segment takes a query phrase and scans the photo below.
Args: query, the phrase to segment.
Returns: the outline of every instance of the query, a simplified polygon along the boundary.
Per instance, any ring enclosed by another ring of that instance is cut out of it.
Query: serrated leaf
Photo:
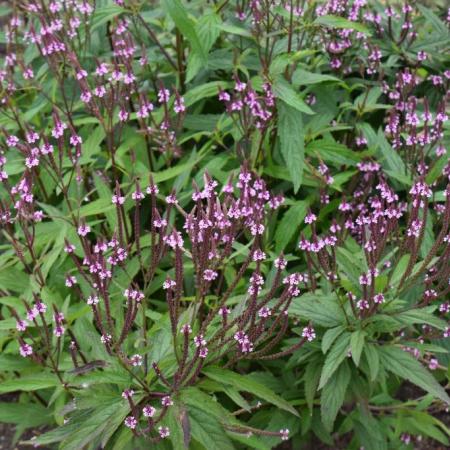
[[[165,8],[179,30],[187,39],[191,45],[192,49],[199,55],[206,65],[207,60],[207,56],[200,39],[196,31],[194,22],[189,17],[185,8],[180,0],[163,0],[162,3]]]
[[[278,124],[278,135],[280,142],[280,149],[292,179],[295,194],[297,192],[302,182],[304,167],[304,134],[303,123],[301,113],[291,106],[281,101],[277,102],[279,115]]]
[[[51,413],[48,409],[41,405],[29,402],[25,403],[10,403],[2,402],[0,405],[0,423],[5,423],[18,425],[25,428],[36,427],[45,424],[53,423],[53,418]]]
[[[37,373],[30,375],[24,376],[20,378],[3,381],[0,385],[0,394],[17,391],[34,391],[47,388],[56,386],[60,384],[60,383],[56,376],[52,374],[44,373]]]
[[[327,27],[336,28],[351,29],[370,35],[369,29],[364,25],[358,22],[351,21],[343,17],[331,15],[323,15],[325,16],[320,16],[315,19],[314,23],[327,26]]]
[[[406,270],[409,262],[410,257],[409,253],[401,256],[400,260],[396,264],[393,272],[391,278],[390,283],[393,287],[397,287],[397,286],[400,282],[402,278],[402,277]]]
[[[305,398],[310,411],[313,411],[314,398],[316,394],[321,372],[322,366],[319,360],[315,359],[308,363],[305,370],[304,379]]]
[[[23,293],[27,286],[29,285],[30,277],[20,270],[14,267],[3,267],[0,271],[0,286],[2,289],[9,290],[19,293]]]
[[[344,323],[345,323],[345,317],[339,305],[339,301],[335,294],[325,295],[319,293],[315,294],[308,293],[298,297],[294,298],[288,312],[304,320],[310,320],[315,324],[328,328],[335,327]]]
[[[306,201],[300,201],[292,205],[284,215],[277,227],[275,235],[276,251],[278,253],[284,250],[287,245],[298,231],[298,227],[302,224],[307,212],[308,202]]]
[[[450,398],[444,389],[436,380],[430,372],[408,353],[399,348],[394,346],[383,346],[379,348],[380,358],[384,368],[400,377],[409,381],[417,386],[448,404],[450,404]]]
[[[352,356],[352,358],[356,366],[360,365],[359,364],[360,358],[364,347],[365,337],[367,333],[366,332],[361,330],[354,331],[351,336],[350,345]]]
[[[194,87],[188,91],[184,97],[186,106],[190,106],[197,102],[206,98],[213,97],[218,95],[220,89],[225,89],[231,85],[227,82],[212,81],[212,82],[205,83]]]
[[[435,316],[432,312],[436,309],[434,306],[410,310],[399,313],[394,316],[395,319],[406,325],[421,324],[421,323],[430,325],[438,329],[442,330],[446,329],[447,325],[446,321]]]
[[[300,86],[307,85],[316,84],[329,81],[340,82],[342,81],[334,76],[325,74],[317,73],[310,72],[302,69],[296,69],[292,77],[292,82],[294,86]]]
[[[79,212],[81,217],[86,217],[94,215],[103,214],[109,211],[113,212],[116,207],[111,201],[111,198],[107,199],[108,198],[99,198],[99,199],[92,201],[81,207]]]
[[[366,358],[369,367],[370,377],[372,381],[375,381],[378,375],[379,369],[379,363],[380,365],[379,357],[376,346],[372,344],[368,343],[364,346],[364,354]]]
[[[310,142],[306,147],[307,154],[317,157],[318,156],[326,162],[331,163],[338,167],[343,165],[354,166],[362,159],[360,154],[354,152],[344,145],[329,139],[319,139]]]
[[[298,416],[298,412],[284,399],[262,384],[245,375],[241,375],[228,370],[215,367],[209,367],[203,370],[203,372],[206,376],[216,381],[234,386],[238,390],[248,392],[272,404],[297,416]]]
[[[377,134],[370,125],[366,123],[364,123],[357,126],[362,132],[367,140],[369,148],[375,148],[379,163],[380,163],[386,173],[393,179],[408,187],[412,184],[411,176],[407,171],[405,164],[396,150],[390,145],[381,129],[379,129]]]
[[[189,407],[189,418],[191,429],[192,437],[201,444],[208,450],[234,450],[234,447],[231,441],[225,433],[218,420],[207,411],[193,406]]]
[[[191,439],[191,435],[190,424],[188,414],[186,409],[184,405],[180,405],[176,403],[168,410],[167,417],[167,425],[170,430],[170,439],[175,449],[188,449]]]
[[[322,421],[326,429],[330,432],[333,428],[333,425],[337,415],[344,401],[346,392],[351,376],[351,372],[347,362],[341,364],[332,379],[328,381],[322,389],[321,398],[321,413]]]
[[[326,357],[324,365],[321,374],[319,386],[319,389],[322,389],[328,381],[333,375],[341,364],[348,356],[348,352],[350,345],[350,333],[346,332],[338,337],[338,338],[328,353]]]
[[[199,19],[195,27],[196,32],[202,44],[205,53],[207,54],[220,34],[220,30],[219,25],[221,24],[221,20],[220,16],[214,13],[210,13],[199,18]],[[186,82],[191,81],[200,70],[205,67],[203,57],[194,51],[189,54],[187,67]]]
[[[286,104],[292,107],[300,112],[307,114],[315,114],[315,112],[309,107],[292,87],[283,79],[283,78],[277,77],[273,85],[273,90],[275,97],[281,100]]]
[[[430,23],[435,31],[441,35],[444,36],[448,35],[449,33],[447,26],[440,19],[431,9],[424,6],[419,3],[417,6],[421,13],[426,19],[428,23]]]
[[[334,342],[340,334],[344,331],[345,327],[341,325],[338,326],[330,329],[326,331],[322,339],[322,345],[321,343],[322,351],[325,355],[329,349]]]

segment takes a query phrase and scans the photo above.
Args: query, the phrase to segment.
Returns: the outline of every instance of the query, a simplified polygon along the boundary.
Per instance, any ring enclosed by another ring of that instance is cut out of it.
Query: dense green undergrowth
[[[254,0],[250,1],[22,0],[0,6],[3,25],[0,82],[0,422],[15,426],[15,443],[65,449],[162,449],[227,450],[283,448],[338,448],[378,450],[449,444],[448,389],[450,286],[450,180],[448,115],[450,13],[438,2],[423,2]]]

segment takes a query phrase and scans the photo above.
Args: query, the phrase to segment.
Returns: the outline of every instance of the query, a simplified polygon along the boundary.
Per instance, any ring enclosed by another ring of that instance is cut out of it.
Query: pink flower
[[[194,343],[197,348],[200,347],[202,347],[206,345],[206,341],[203,336],[203,335],[200,334],[200,335],[194,337]]]
[[[80,136],[76,135],[72,135],[69,140],[71,145],[76,146],[80,144],[82,144],[82,138]]]
[[[141,355],[137,354],[134,355],[130,357],[130,361],[131,365],[137,367],[137,366],[141,366],[143,362],[143,359]]]
[[[203,274],[203,276],[204,280],[208,281],[212,281],[216,279],[218,275],[218,273],[210,269],[206,269]]]
[[[171,289],[176,286],[176,282],[173,280],[169,278],[168,278],[164,281],[163,285],[163,289],[168,290],[166,289]]]
[[[130,399],[134,395],[134,391],[130,389],[127,389],[122,392],[122,398],[126,399]]]
[[[22,357],[26,357],[31,355],[33,354],[33,350],[31,346],[31,345],[25,343],[21,345],[20,346],[20,353]]]
[[[91,230],[89,226],[84,224],[85,225],[80,225],[78,228],[78,234],[83,237],[87,235]]]
[[[280,433],[281,440],[285,441],[289,439],[289,429],[282,429],[281,428]]]
[[[28,325],[28,322],[24,320],[18,320],[16,323],[16,329],[19,331],[25,331]]]
[[[308,214],[307,214],[304,220],[305,223],[310,224],[316,221],[317,220],[317,216],[311,212]]]
[[[76,73],[76,76],[77,80],[81,80],[87,77],[88,73],[87,74],[86,70],[82,69],[80,70]]]
[[[124,109],[120,109],[119,114],[118,112],[118,117],[121,122],[123,122],[127,121],[129,117],[129,113],[125,110]]]
[[[144,406],[142,411],[144,416],[148,418],[149,418],[153,417],[156,411],[156,410],[153,406],[147,405],[145,406]]]
[[[175,194],[170,194],[170,195],[166,197],[166,202],[169,204],[177,204],[178,202],[177,198],[176,198]]]
[[[67,276],[65,281],[65,285],[68,287],[73,287],[76,283],[77,285],[77,280],[75,276]]]
[[[280,258],[275,259],[274,263],[275,267],[281,270],[285,269],[287,265],[287,261],[282,257],[278,257]]]
[[[177,114],[185,111],[186,109],[183,97],[178,97],[180,98],[176,98],[174,104],[174,110]]]
[[[161,401],[162,406],[168,407],[173,405],[173,401],[170,396],[164,396]]]
[[[98,296],[92,295],[87,298],[87,304],[90,305],[97,305],[99,303],[99,299]]]
[[[135,429],[137,425],[137,421],[135,417],[133,416],[128,416],[124,421],[124,425],[129,428],[131,429]]]
[[[113,195],[112,198],[112,203],[118,205],[123,205],[125,201],[125,197],[123,196],[117,195]]]
[[[184,324],[181,328],[181,332],[184,334],[190,334],[192,333],[192,329],[190,325],[188,324]]]
[[[309,342],[313,341],[316,337],[315,330],[310,326],[308,326],[304,328],[302,332],[302,337],[305,337]]]
[[[170,97],[170,93],[168,89],[160,89],[158,93],[158,99],[159,103],[167,103]]]
[[[439,363],[437,359],[435,358],[431,358],[428,364],[428,368],[431,370],[435,370],[439,367]]]
[[[168,427],[159,426],[158,429],[159,434],[162,439],[166,438],[170,436],[170,431]]]

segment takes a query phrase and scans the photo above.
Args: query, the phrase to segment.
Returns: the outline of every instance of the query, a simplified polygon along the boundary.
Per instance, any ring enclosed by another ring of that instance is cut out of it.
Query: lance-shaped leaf
[[[280,149],[292,179],[294,186],[294,192],[297,192],[302,182],[304,167],[304,130],[303,126],[302,113],[298,111],[295,107],[282,101],[277,101],[279,115],[278,126],[278,135],[280,142]]]

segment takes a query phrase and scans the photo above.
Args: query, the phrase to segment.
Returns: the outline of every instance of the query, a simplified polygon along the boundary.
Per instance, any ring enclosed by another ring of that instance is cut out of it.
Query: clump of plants
[[[368,2],[364,0],[196,2],[164,0],[150,4],[133,0],[20,0],[0,8],[4,23],[0,101],[0,422],[15,426],[14,444],[66,449],[205,449],[338,448],[378,450],[448,443],[448,389],[450,286],[450,171],[448,119],[450,12],[437,2],[431,9],[418,2]]]

